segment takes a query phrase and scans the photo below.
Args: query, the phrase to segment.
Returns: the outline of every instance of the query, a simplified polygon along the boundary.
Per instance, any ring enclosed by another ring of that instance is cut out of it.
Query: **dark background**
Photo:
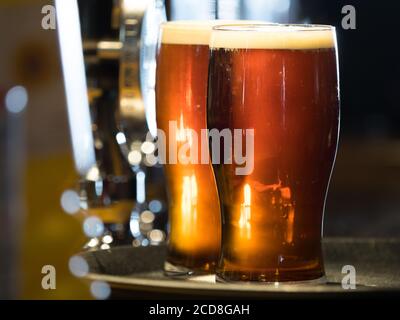
[[[325,234],[347,236],[400,236],[400,190],[398,184],[400,180],[400,123],[400,80],[399,76],[400,62],[397,42],[398,36],[398,17],[400,10],[400,3],[396,1],[377,1],[369,0],[347,1],[332,1],[302,0],[300,8],[300,19],[306,19],[314,23],[330,24],[337,27],[339,52],[341,99],[341,136],[337,160],[328,197],[325,219]],[[341,26],[341,7],[350,4],[356,8],[356,30],[343,30]]]
[[[382,1],[366,0],[340,1],[300,0],[300,19],[309,19],[313,23],[331,24],[337,27],[340,61],[342,112],[342,133],[344,137],[352,136],[368,138],[400,138],[400,127],[398,123],[400,119],[400,110],[399,105],[400,97],[399,82],[400,61],[397,49],[398,29],[400,2],[386,0]],[[357,30],[343,30],[341,26],[341,20],[343,16],[341,12],[342,7],[350,4],[356,8]]]

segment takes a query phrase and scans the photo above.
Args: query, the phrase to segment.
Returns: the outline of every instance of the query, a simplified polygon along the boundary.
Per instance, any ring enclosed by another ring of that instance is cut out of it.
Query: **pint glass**
[[[232,25],[215,27],[210,38],[211,56],[209,74],[208,113],[208,130],[240,131],[244,139],[227,143],[226,134],[218,145],[211,143],[214,170],[222,211],[222,252],[217,269],[217,278],[221,281],[250,281],[269,282],[302,281],[323,279],[324,271],[321,244],[323,214],[327,190],[337,149],[339,118],[338,70],[335,29],[329,26],[297,25],[262,26],[258,25]],[[247,171],[238,173],[238,168],[245,165],[235,160],[238,147],[251,153],[246,156],[252,164]],[[230,159],[215,163],[214,155],[217,150],[219,154],[230,153]],[[241,136],[232,133],[230,137],[234,140]],[[252,141],[252,148],[243,145]]]
[[[220,251],[220,237],[221,231],[219,203],[216,186],[209,157],[208,144],[201,150],[201,130],[206,128],[206,105],[209,56],[209,36],[214,22],[179,21],[164,23],[161,27],[160,45],[158,54],[156,78],[156,102],[158,137],[165,136],[165,149],[167,153],[164,166],[166,175],[169,203],[169,214],[170,230],[167,259],[165,265],[165,272],[170,275],[187,275],[214,272],[216,264]],[[185,147],[188,154],[194,152],[198,155],[196,159],[190,158],[188,162],[180,157]],[[208,161],[201,161],[204,157]]]

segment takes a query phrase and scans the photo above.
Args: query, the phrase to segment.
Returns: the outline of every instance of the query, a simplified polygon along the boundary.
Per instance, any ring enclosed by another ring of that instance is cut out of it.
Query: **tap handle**
[[[121,0],[120,4],[121,8],[120,15],[120,41],[122,46],[120,56],[119,91],[119,115],[122,121],[127,120],[138,122],[145,121],[145,112],[140,83],[140,60],[141,38],[142,26],[146,10],[151,0]]]

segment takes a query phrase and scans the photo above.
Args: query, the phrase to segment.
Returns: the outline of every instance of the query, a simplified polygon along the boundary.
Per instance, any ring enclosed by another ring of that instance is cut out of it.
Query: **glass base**
[[[240,283],[260,285],[268,285],[278,287],[298,285],[302,286],[307,285],[324,285],[328,283],[325,275],[323,275],[317,278],[304,280],[297,280],[271,281],[267,281],[262,279],[258,280],[239,280],[241,279],[235,280],[229,279],[222,277],[218,274],[216,274],[216,282],[219,283],[225,283],[236,284]]]
[[[323,267],[320,263],[315,265],[310,265],[307,267],[303,267],[281,268],[277,269],[273,268],[267,269],[250,269],[245,270],[238,268],[223,268],[217,269],[216,273],[218,282],[226,282],[241,283],[245,282],[252,283],[273,283],[271,284],[280,283],[300,283],[321,282],[325,274]]]
[[[179,279],[190,279],[195,277],[199,277],[213,275],[213,273],[202,270],[190,269],[186,267],[180,266],[175,265],[167,261],[164,264],[164,274],[169,277]]]

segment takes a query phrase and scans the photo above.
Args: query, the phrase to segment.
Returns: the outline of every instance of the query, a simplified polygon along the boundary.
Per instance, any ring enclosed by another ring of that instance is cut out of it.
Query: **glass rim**
[[[317,31],[319,32],[334,31],[336,27],[331,25],[317,24],[288,24],[270,23],[266,22],[264,23],[255,23],[243,24],[235,23],[216,25],[212,27],[212,31],[233,32],[273,32],[278,30],[282,31],[299,32],[313,32]]]

